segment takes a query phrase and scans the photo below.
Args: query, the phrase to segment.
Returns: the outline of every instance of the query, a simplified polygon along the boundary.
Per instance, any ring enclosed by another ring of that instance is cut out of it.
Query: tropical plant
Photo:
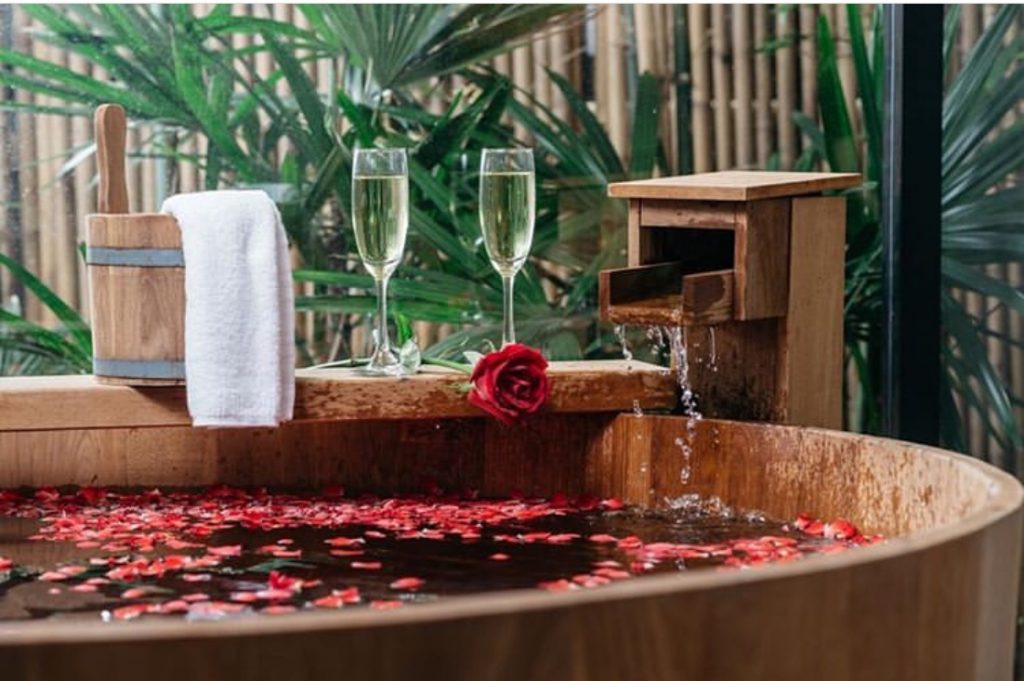
[[[77,312],[35,276],[15,260],[0,252],[0,266],[4,267],[30,291],[59,323],[56,329],[48,328],[25,319],[15,310],[0,308],[0,375],[29,375],[41,373],[88,373],[92,367],[92,350],[91,335],[88,327]]]
[[[142,152],[202,166],[208,186],[246,184],[266,187],[278,201],[287,229],[304,262],[295,278],[314,286],[314,293],[298,298],[299,309],[321,313],[317,337],[302,348],[311,361],[318,349],[345,353],[346,326],[370,312],[369,278],[362,274],[349,244],[346,217],[351,150],[358,145],[388,144],[412,147],[412,230],[408,257],[392,285],[396,311],[409,319],[472,326],[428,351],[435,356],[477,343],[492,332],[499,305],[498,280],[483,254],[475,214],[476,155],[484,145],[503,146],[517,143],[505,115],[518,119],[537,141],[540,188],[534,256],[517,291],[522,336],[561,358],[602,351],[606,338],[593,329],[597,269],[618,246],[593,251],[602,227],[622,208],[604,198],[607,180],[649,175],[654,168],[660,82],[652,76],[639,78],[634,150],[628,165],[618,156],[601,126],[567,81],[551,75],[579,122],[579,131],[534,100],[529,107],[512,98],[510,82],[471,65],[575,9],[568,6],[519,7],[505,6],[303,6],[311,27],[309,32],[268,19],[230,16],[222,7],[198,17],[187,7],[106,6],[27,9],[42,27],[36,36],[85,57],[114,76],[116,83],[95,80],[17,52],[0,51],[0,82],[61,100],[50,112],[86,116],[92,105],[106,100],[122,104],[134,120],[160,126]],[[422,106],[432,79],[455,71],[472,84],[435,115]],[[347,65],[336,90],[318,92],[302,60],[334,59],[340,54]],[[276,67],[263,77],[245,65],[256,50],[270,54]],[[177,151],[188,136],[203,137],[207,154],[192,157]],[[255,46],[232,48],[232,35],[256,36]],[[290,150],[280,159],[276,150],[283,139]],[[291,96],[277,94],[282,83]],[[173,54],[173,64],[157,56]]]
[[[966,450],[963,421],[956,404],[975,408],[983,415],[988,432],[1009,455],[1004,465],[1017,472],[1016,456],[1024,442],[1015,410],[1023,402],[1003,383],[985,350],[986,339],[994,337],[1019,348],[1022,341],[1005,336],[991,326],[990,317],[998,308],[1024,315],[1024,292],[985,272],[984,265],[1018,262],[1024,253],[1024,189],[1009,182],[1024,166],[1024,120],[1012,116],[1024,95],[1023,37],[1011,33],[1021,14],[1020,6],[1003,5],[955,75],[950,73],[943,106],[942,224],[942,299],[945,339],[943,351],[943,439],[949,446]],[[825,17],[818,24],[820,129],[807,117],[797,113],[795,121],[812,143],[803,163],[809,165],[822,158],[833,171],[863,172],[865,184],[849,194],[846,307],[847,355],[862,383],[861,424],[868,431],[879,427],[877,396],[881,342],[881,278],[882,250],[879,219],[883,104],[881,8],[875,10],[870,57],[858,7],[847,5],[851,47],[864,123],[864,158],[852,125],[836,63],[835,40]],[[960,14],[958,5],[947,8],[944,58],[948,73]],[[957,292],[975,292],[995,301],[996,307],[974,314],[957,299]]]

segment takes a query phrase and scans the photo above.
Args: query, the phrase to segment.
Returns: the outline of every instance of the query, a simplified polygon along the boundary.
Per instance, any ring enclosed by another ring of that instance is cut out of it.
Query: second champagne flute
[[[481,160],[480,187],[480,218],[486,251],[493,266],[501,276],[503,284],[503,311],[502,346],[515,343],[513,312],[513,285],[515,276],[525,263],[530,251],[534,228],[535,204],[535,179],[532,149],[484,149]]]
[[[364,372],[374,375],[402,375],[404,371],[398,355],[392,350],[388,331],[387,298],[388,280],[402,259],[408,226],[408,175],[406,149],[360,150],[355,152],[352,191],[352,217],[357,246],[363,265],[375,280],[377,292],[377,311],[374,352]]]

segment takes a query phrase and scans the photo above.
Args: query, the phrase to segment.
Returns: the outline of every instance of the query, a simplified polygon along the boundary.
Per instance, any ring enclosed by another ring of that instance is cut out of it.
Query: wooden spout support
[[[613,323],[681,327],[688,358],[688,376],[702,414],[717,418],[764,421],[841,428],[845,214],[845,198],[822,193],[858,185],[861,178],[855,174],[748,172],[732,171],[611,184],[609,196],[628,199],[628,267],[600,273],[601,318]]]

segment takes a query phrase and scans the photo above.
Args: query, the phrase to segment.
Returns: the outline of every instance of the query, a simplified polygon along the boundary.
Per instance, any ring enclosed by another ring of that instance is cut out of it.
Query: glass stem
[[[387,307],[387,293],[389,277],[386,275],[376,281],[377,299],[377,348],[375,353],[386,352],[390,351],[390,344],[388,330]]]
[[[502,344],[503,347],[516,342],[513,315],[513,300],[514,274],[512,275],[502,275],[503,291],[503,311]]]

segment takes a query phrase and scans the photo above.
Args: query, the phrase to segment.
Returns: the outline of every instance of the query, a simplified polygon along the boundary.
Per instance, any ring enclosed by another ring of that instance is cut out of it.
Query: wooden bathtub
[[[388,612],[357,609],[219,622],[143,621],[105,625],[40,621],[0,623],[0,679],[152,679],[268,679],[633,680],[756,680],[987,681],[1011,678],[1020,558],[1022,488],[1012,477],[982,463],[938,449],[823,430],[710,420],[697,423],[690,483],[680,484],[681,454],[675,440],[686,435],[686,418],[630,414],[635,396],[646,411],[669,408],[676,402],[671,376],[635,362],[554,364],[554,392],[547,411],[513,431],[480,416],[454,387],[462,378],[439,370],[407,380],[358,378],[340,371],[301,375],[296,422],[275,430],[200,431],[189,428],[181,388],[139,390],[95,385],[89,376],[0,381],[0,487],[74,484],[167,486],[212,484],[306,486],[338,481],[353,492],[417,490],[427,477],[450,489],[475,488],[490,496],[517,489],[529,493],[590,493],[653,506],[685,492],[719,496],[728,504],[789,518],[803,511],[822,518],[847,517],[867,532],[884,533],[890,541],[838,555],[753,569],[650,576],[598,589],[561,593],[518,591],[464,597]]]

